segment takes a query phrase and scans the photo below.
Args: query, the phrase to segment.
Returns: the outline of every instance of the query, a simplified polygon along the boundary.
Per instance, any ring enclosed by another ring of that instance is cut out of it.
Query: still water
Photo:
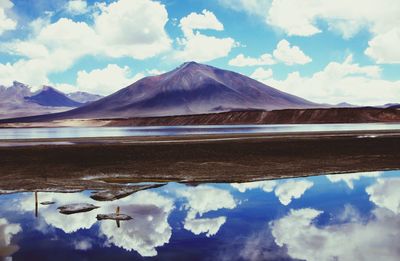
[[[163,126],[141,127],[76,127],[42,128],[0,128],[0,140],[11,139],[25,139],[48,138],[68,138],[91,137],[113,137],[136,136],[164,136],[187,135],[212,134],[238,134],[261,133],[308,132],[335,131],[379,130],[400,130],[400,124],[370,123],[366,124],[306,124],[252,125],[221,125],[189,126]]]
[[[51,205],[39,205],[35,216],[35,197],[33,193],[17,193],[0,196],[0,256],[12,256],[12,260],[143,260],[239,260],[400,260],[400,171],[385,171],[265,181],[237,184],[210,184],[190,185],[169,183],[161,187],[138,192],[114,201],[96,201],[90,198],[91,191],[76,193],[38,193],[38,202],[53,201]],[[59,213],[57,207],[73,203],[89,203],[100,207],[89,212],[67,215]],[[98,221],[95,215],[114,212],[118,205],[121,212],[131,216],[133,220],[116,222],[112,220]]]

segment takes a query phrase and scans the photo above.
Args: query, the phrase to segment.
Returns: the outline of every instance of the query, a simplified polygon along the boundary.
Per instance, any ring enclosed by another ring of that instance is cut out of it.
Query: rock
[[[100,207],[91,204],[85,203],[80,203],[76,204],[70,204],[58,207],[60,213],[70,215],[68,214],[73,214],[78,213],[91,211],[91,210],[99,208]]]
[[[52,201],[44,201],[39,204],[44,205],[50,205],[56,203]]]
[[[126,220],[130,220],[133,218],[127,215],[123,214],[110,213],[112,214],[98,214],[96,218],[98,219],[96,220]]]

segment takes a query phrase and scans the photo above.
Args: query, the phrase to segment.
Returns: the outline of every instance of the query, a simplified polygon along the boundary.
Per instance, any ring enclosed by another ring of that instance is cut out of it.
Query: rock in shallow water
[[[60,213],[65,214],[73,214],[83,212],[87,212],[100,207],[91,204],[83,203],[78,203],[76,204],[70,204],[58,207]]]
[[[110,213],[112,214],[99,214],[96,216],[97,220],[130,220],[133,218],[127,215],[123,214]]]
[[[44,205],[50,205],[56,203],[52,201],[44,201],[39,204]]]

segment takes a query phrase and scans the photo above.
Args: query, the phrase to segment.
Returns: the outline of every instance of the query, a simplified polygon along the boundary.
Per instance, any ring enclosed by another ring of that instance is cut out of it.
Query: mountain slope
[[[49,86],[44,86],[42,90],[36,94],[32,96],[28,97],[25,97],[26,100],[36,103],[42,106],[61,107],[78,107],[82,105],[82,103],[80,103],[71,99],[64,94],[53,88]]]
[[[104,97],[104,96],[89,93],[85,92],[77,91],[79,92],[75,92],[67,94],[67,97],[77,102],[84,104],[84,103],[88,103],[96,101]]]
[[[197,114],[244,110],[271,110],[278,109],[324,107],[323,106],[283,92],[240,74],[193,62],[184,64],[172,71],[158,76],[146,77],[123,89],[109,96],[84,106],[62,113],[46,115],[32,119],[24,119],[29,121],[40,120],[49,120],[83,118],[116,118],[147,117]]]

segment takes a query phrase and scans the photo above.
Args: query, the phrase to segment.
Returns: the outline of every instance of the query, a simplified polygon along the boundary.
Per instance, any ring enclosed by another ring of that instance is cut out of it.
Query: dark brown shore
[[[0,128],[41,127],[64,127],[73,126],[77,127],[90,126],[94,127],[103,126],[171,126],[196,125],[229,125],[252,124],[312,124],[335,123],[396,123],[400,122],[400,110],[396,108],[387,108],[360,107],[356,108],[328,108],[306,109],[289,109],[268,111],[258,110],[235,111],[204,114],[155,117],[119,118],[101,118],[97,119],[87,118],[57,118],[57,114],[52,114],[19,118],[7,119],[0,119]]]
[[[342,132],[235,135],[220,135],[177,137],[132,137],[110,138],[58,139],[0,141],[0,190],[42,190],[62,188],[66,190],[115,188],[121,185],[117,183],[149,181],[164,182],[168,181],[191,182],[243,182],[255,180],[338,173],[400,169],[400,132],[386,131],[359,131],[355,132]],[[71,145],[59,145],[59,142],[67,142]]]

